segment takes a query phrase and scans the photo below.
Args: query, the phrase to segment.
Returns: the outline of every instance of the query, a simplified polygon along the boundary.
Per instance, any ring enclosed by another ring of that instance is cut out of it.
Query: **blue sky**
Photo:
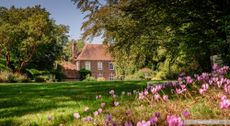
[[[23,8],[29,6],[40,5],[44,8],[51,13],[50,17],[55,20],[57,24],[61,24],[68,25],[70,29],[69,30],[69,39],[80,39],[82,31],[80,29],[83,22],[84,14],[78,9],[76,7],[71,0],[0,0],[0,6],[3,6],[8,8],[12,6]],[[96,38],[89,42],[94,43],[101,43],[102,40],[100,38]]]

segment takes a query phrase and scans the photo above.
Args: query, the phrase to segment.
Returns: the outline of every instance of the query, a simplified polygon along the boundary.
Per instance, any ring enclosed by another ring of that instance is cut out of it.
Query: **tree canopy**
[[[168,69],[170,70],[174,63],[182,71],[186,69],[189,71],[210,71],[211,65],[210,56],[215,55],[221,55],[225,64],[229,65],[230,57],[229,58],[230,50],[229,39],[230,31],[230,0],[205,0],[201,1],[193,0],[173,0],[175,1],[162,0],[107,0],[103,2],[96,0],[73,0],[75,3],[82,11],[87,13],[86,20],[82,26],[84,31],[83,38],[87,38],[96,36],[103,35],[104,39],[104,43],[110,44],[110,49],[116,61],[118,61],[120,67],[125,67],[132,68],[127,64],[133,64],[133,70],[144,67],[154,67],[159,68],[159,63],[168,64]]]
[[[57,25],[54,20],[50,19],[49,14],[45,9],[38,6],[33,6],[35,7],[19,8],[12,7],[8,9],[0,6],[0,58],[4,61],[6,66],[15,72],[24,72],[26,68],[43,69],[49,70],[53,68],[54,61],[59,58],[62,52],[63,45],[68,41],[66,33],[68,32],[68,27],[63,25]]]

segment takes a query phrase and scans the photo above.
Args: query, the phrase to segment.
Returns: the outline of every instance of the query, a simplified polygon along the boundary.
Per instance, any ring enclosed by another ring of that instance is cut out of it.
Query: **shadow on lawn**
[[[77,103],[95,100],[95,96],[100,94],[104,96],[109,96],[108,92],[113,89],[115,90],[118,95],[120,95],[122,91],[131,91],[135,89],[137,90],[142,89],[146,86],[145,83],[147,82],[133,81],[115,81],[113,82],[87,82],[65,83],[41,84],[6,84],[0,85],[0,118],[6,118],[5,124],[14,124],[13,120],[8,118],[15,117],[19,117],[28,114],[34,113],[51,110],[52,109],[56,109],[62,107],[66,107],[65,102],[74,102],[75,104],[68,105],[68,107],[74,107]]]

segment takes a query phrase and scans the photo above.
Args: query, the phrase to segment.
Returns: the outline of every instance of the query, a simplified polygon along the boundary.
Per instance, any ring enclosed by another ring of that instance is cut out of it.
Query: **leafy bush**
[[[57,65],[57,67],[55,71],[54,70],[55,79],[58,81],[62,81],[63,78],[65,78],[65,76],[62,70],[60,65]]]
[[[127,75],[125,78],[125,80],[151,80],[152,77],[154,73],[151,69],[147,68],[143,68],[141,69],[135,73],[131,75]]]
[[[98,76],[97,81],[105,81],[105,78],[103,77],[99,77]]]
[[[87,70],[84,68],[82,69],[80,69],[79,73],[80,71],[80,80],[85,80],[87,77],[88,74],[90,76],[91,75],[91,71]]]
[[[0,82],[8,82],[12,83],[13,82],[29,82],[30,81],[26,76],[19,73],[13,73],[9,71],[2,71],[4,72],[0,72]]]
[[[34,81],[35,79],[35,82],[45,82],[46,81],[44,77],[40,76],[36,76],[38,77],[35,77]]]
[[[51,72],[42,70],[32,69],[26,69],[27,72],[30,78],[31,77],[33,79],[35,79],[36,76],[45,75],[51,74],[49,73]]]
[[[95,77],[90,76],[90,74],[86,75],[86,78],[82,81],[96,81]]]
[[[8,76],[9,78],[10,72],[8,71],[3,71],[1,72],[0,73],[0,82],[7,82],[8,80]]]

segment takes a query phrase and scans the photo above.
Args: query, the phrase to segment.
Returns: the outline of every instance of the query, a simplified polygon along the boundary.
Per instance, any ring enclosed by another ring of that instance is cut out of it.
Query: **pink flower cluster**
[[[183,121],[180,117],[173,115],[168,115],[167,118],[167,122],[168,126],[184,126],[184,122]]]
[[[146,121],[144,120],[137,122],[137,126],[145,126],[156,125],[156,124],[160,117],[160,113],[156,112],[150,119]]]
[[[226,109],[230,108],[230,99],[229,101],[225,95],[221,97],[220,108],[222,109]]]

